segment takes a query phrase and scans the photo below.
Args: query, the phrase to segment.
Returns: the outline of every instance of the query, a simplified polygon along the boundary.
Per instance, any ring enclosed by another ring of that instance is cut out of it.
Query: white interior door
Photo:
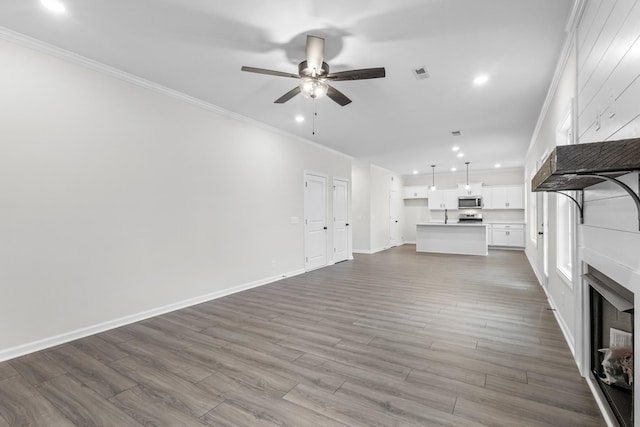
[[[390,205],[390,247],[397,246],[400,244],[401,237],[399,215],[399,203],[398,192],[390,189],[390,195],[389,199]]]
[[[348,209],[349,205],[348,200],[348,182],[344,180],[334,179],[333,184],[333,235],[334,251],[333,258],[335,263],[348,259],[349,237]]]
[[[305,173],[305,195],[304,199],[305,207],[305,266],[306,270],[310,270],[325,266],[327,265],[327,177],[309,173]]]

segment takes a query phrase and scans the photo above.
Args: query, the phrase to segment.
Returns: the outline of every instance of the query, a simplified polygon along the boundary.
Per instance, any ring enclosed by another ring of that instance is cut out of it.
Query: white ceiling
[[[474,170],[489,169],[497,162],[504,167],[521,167],[565,37],[564,28],[573,0],[237,0],[64,0],[68,13],[56,16],[45,10],[37,0],[0,0],[0,26],[76,53],[337,150],[402,174],[431,172],[429,165],[436,164],[438,170],[463,169],[466,160]],[[315,135],[312,135],[314,102],[299,95],[281,106],[272,102],[297,84],[293,79],[240,72],[242,65],[297,73],[297,64],[305,58],[305,35],[325,36],[325,59],[333,71],[384,66],[388,77],[383,79],[335,82],[334,86],[354,101],[343,108],[327,98],[316,100]],[[431,78],[417,81],[411,70],[425,65]],[[475,75],[490,74],[490,81],[480,88],[473,85]],[[459,160],[450,148],[458,144],[466,156]],[[302,124],[293,120],[299,113],[307,118]],[[463,136],[451,136],[453,130],[462,130]]]

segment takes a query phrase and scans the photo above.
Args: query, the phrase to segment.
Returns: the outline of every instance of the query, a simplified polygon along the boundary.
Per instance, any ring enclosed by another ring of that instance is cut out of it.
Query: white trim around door
[[[349,202],[350,198],[349,189],[349,180],[333,177],[333,262],[335,263],[347,260],[352,258],[350,246]]]

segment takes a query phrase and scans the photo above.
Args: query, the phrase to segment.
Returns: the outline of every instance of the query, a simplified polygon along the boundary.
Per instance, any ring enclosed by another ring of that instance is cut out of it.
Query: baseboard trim
[[[553,310],[554,317],[555,317],[558,324],[569,347],[575,362],[577,365],[576,357],[575,344],[575,340],[568,327],[563,317],[558,313],[557,309],[557,305],[550,294],[543,288],[548,300],[550,305]]]
[[[61,334],[3,350],[0,350],[0,362],[6,361],[12,359],[59,345],[82,338],[140,321],[170,312],[220,298],[228,295],[269,284],[285,278],[300,275],[306,272],[302,269],[286,273],[282,275],[274,276],[247,283],[163,306],[130,315]]]
[[[369,255],[384,251],[390,249],[390,247],[381,247],[383,248],[379,248],[368,250],[355,250],[351,251],[354,253],[361,254],[367,254]]]
[[[353,252],[351,253],[356,254],[371,254],[374,253],[370,250],[365,250],[355,249],[351,251]]]
[[[545,294],[550,306],[553,310],[554,316],[568,345],[576,363],[578,366],[578,361],[576,360],[575,340],[562,316],[558,313],[556,304],[552,297],[544,285],[543,286],[544,281],[543,277],[533,263],[527,252],[525,250],[525,255],[536,277],[541,288]]]

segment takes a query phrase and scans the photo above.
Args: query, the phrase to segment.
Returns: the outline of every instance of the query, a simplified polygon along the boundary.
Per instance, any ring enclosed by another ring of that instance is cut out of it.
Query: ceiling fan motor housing
[[[301,77],[321,77],[325,76],[329,74],[329,66],[326,62],[322,62],[321,70],[315,70],[315,76],[314,75],[314,69],[309,69],[307,61],[302,61],[298,66],[299,74]]]

